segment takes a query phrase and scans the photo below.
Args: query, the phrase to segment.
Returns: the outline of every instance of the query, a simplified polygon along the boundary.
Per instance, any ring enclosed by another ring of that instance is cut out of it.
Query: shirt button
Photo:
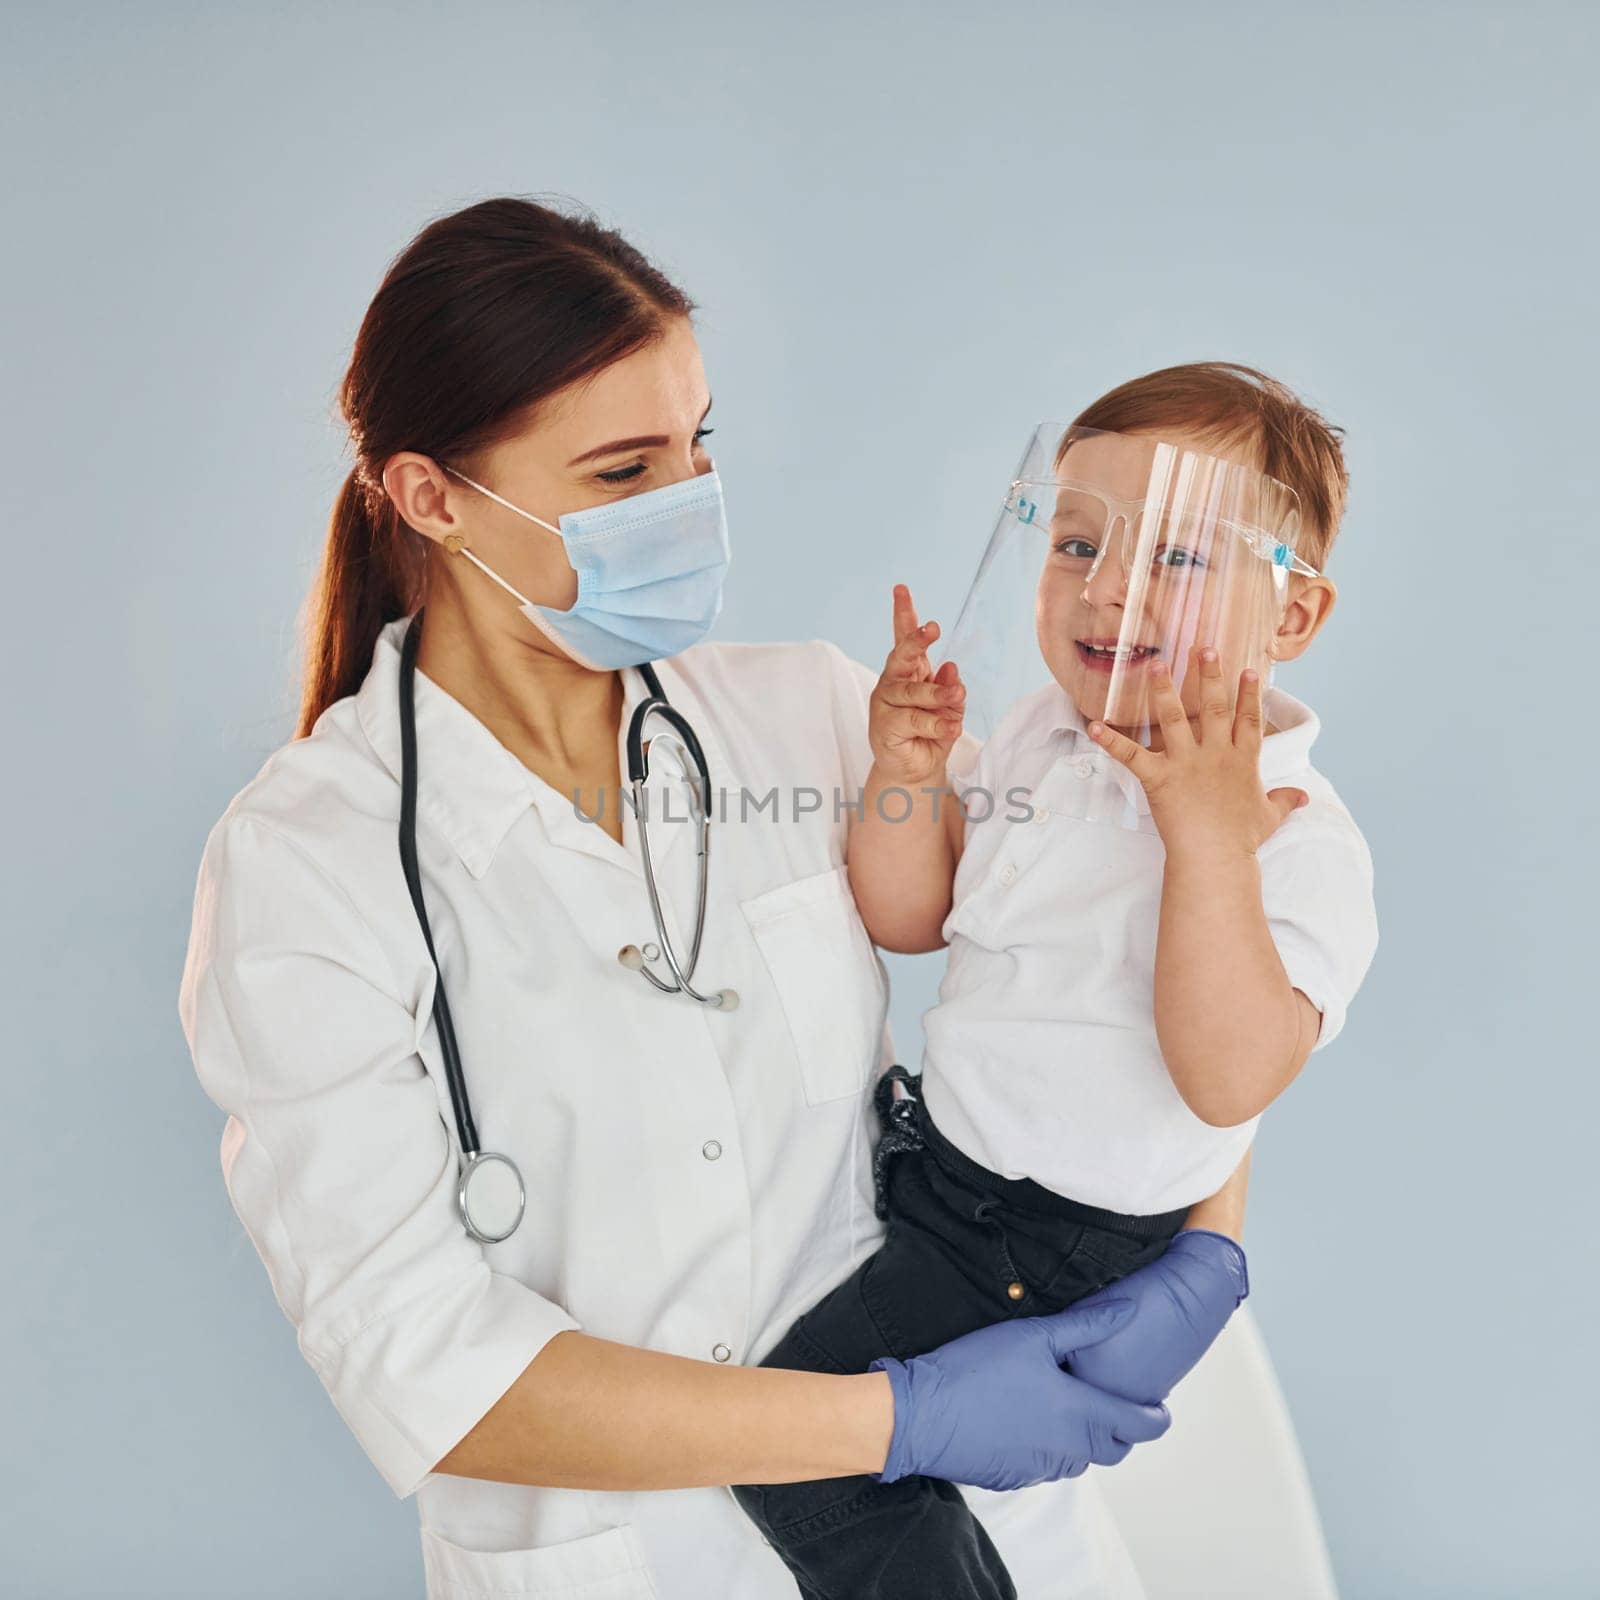
[[[1079,777],[1086,779],[1093,777],[1097,769],[1094,761],[1089,758],[1080,758],[1076,764],[1075,769]]]
[[[1009,886],[1014,883],[1018,875],[1018,871],[1014,864],[1008,863],[1001,868],[998,874],[998,882],[1003,886]]]
[[[1050,813],[1048,808],[1043,806],[1035,808],[1033,819],[1036,823],[1044,823],[1049,819]]]
[[[702,1155],[708,1161],[716,1161],[722,1153],[722,1147],[719,1141],[713,1139],[707,1141],[702,1147]]]
[[[714,1361],[725,1364],[730,1358],[732,1353],[730,1348],[724,1344],[718,1343],[713,1347],[712,1354]]]

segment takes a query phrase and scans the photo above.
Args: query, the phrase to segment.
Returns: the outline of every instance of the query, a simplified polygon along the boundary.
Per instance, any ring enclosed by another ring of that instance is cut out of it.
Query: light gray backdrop
[[[387,261],[431,215],[497,192],[574,194],[629,231],[698,297],[736,548],[722,638],[829,636],[868,660],[887,648],[890,583],[909,580],[926,612],[951,621],[1027,429],[1132,374],[1181,359],[1224,356],[1266,366],[1347,425],[1355,494],[1333,569],[1343,594],[1331,631],[1283,681],[1323,713],[1322,762],[1368,831],[1378,868],[1383,947],[1346,1031],[1264,1123],[1249,1233],[1258,1307],[1298,1425],[1347,1598],[1594,1595],[1594,1256],[1587,1205],[1599,1100],[1592,1033],[1597,775],[1591,704],[1596,404],[1595,12],[1579,5],[1090,5],[971,5],[5,6],[0,61],[6,244],[0,260],[6,519],[7,1267],[1,1361],[7,1592],[38,1596],[398,1596],[417,1593],[414,1511],[390,1498],[323,1397],[226,1202],[216,1159],[221,1119],[195,1083],[174,1010],[198,852],[210,822],[292,727],[295,619],[343,467],[330,404],[350,340]],[[911,1058],[937,962],[896,962],[896,1026]]]

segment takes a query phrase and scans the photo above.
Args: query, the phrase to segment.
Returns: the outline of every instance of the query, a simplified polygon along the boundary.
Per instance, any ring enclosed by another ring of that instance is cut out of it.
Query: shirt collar
[[[1264,786],[1271,789],[1304,772],[1310,764],[1310,751],[1320,732],[1320,719],[1308,705],[1276,687],[1268,687],[1262,701],[1267,724],[1274,730],[1264,735],[1260,757],[1260,772]],[[1038,724],[1044,736],[1040,743],[1055,742],[1067,749],[1080,742],[1092,745],[1086,721],[1064,691],[1052,684],[1041,708],[1044,713]],[[1142,815],[1149,810],[1142,786],[1135,784],[1138,793],[1132,796]]]
[[[1310,707],[1281,689],[1269,686],[1262,701],[1267,722],[1275,731],[1266,734],[1262,743],[1260,769],[1264,785],[1269,788],[1282,784],[1302,773],[1310,766],[1311,750],[1320,732],[1320,719]]]

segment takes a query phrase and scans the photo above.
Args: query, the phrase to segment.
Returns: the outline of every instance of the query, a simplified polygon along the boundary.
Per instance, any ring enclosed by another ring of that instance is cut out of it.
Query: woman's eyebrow
[[[656,434],[615,440],[595,447],[573,458],[568,464],[568,468],[609,454],[633,449],[662,447],[670,443],[669,436]],[[711,409],[712,403],[709,399],[700,419],[702,424]]]
[[[667,436],[663,435],[640,436],[608,442],[583,453],[569,461],[568,466],[574,466],[608,454],[633,449],[664,446],[670,442]]]

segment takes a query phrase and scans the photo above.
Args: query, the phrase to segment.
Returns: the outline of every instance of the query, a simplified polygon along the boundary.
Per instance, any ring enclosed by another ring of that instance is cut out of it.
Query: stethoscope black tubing
[[[436,975],[433,1003],[433,1014],[463,1157],[470,1157],[479,1153],[478,1134],[473,1119],[452,1019],[423,897],[417,861],[416,830],[417,781],[417,745],[414,705],[415,661],[420,640],[423,611],[420,607],[407,629],[401,655],[400,682],[400,712],[402,760],[399,852],[408,889]]]
[[[645,663],[639,669],[650,694],[636,707],[631,720],[627,742],[628,781],[632,785],[642,784],[649,774],[642,728],[648,716],[655,715],[667,722],[682,739],[694,766],[704,815],[709,815],[711,808],[710,776],[703,750],[690,724],[667,700],[652,667]]]
[[[399,851],[407,888],[436,974],[433,1014],[463,1157],[475,1156],[480,1149],[449,1005],[424,900],[417,859],[416,822],[418,767],[414,701],[415,662],[420,642],[424,609],[420,607],[409,625],[402,645],[399,690],[402,770]],[[710,808],[709,774],[700,743],[686,720],[670,705],[651,663],[638,666],[648,694],[636,709],[630,725],[627,748],[630,782],[644,782],[646,767],[642,729],[648,714],[661,716],[681,735],[697,769],[706,816]]]

